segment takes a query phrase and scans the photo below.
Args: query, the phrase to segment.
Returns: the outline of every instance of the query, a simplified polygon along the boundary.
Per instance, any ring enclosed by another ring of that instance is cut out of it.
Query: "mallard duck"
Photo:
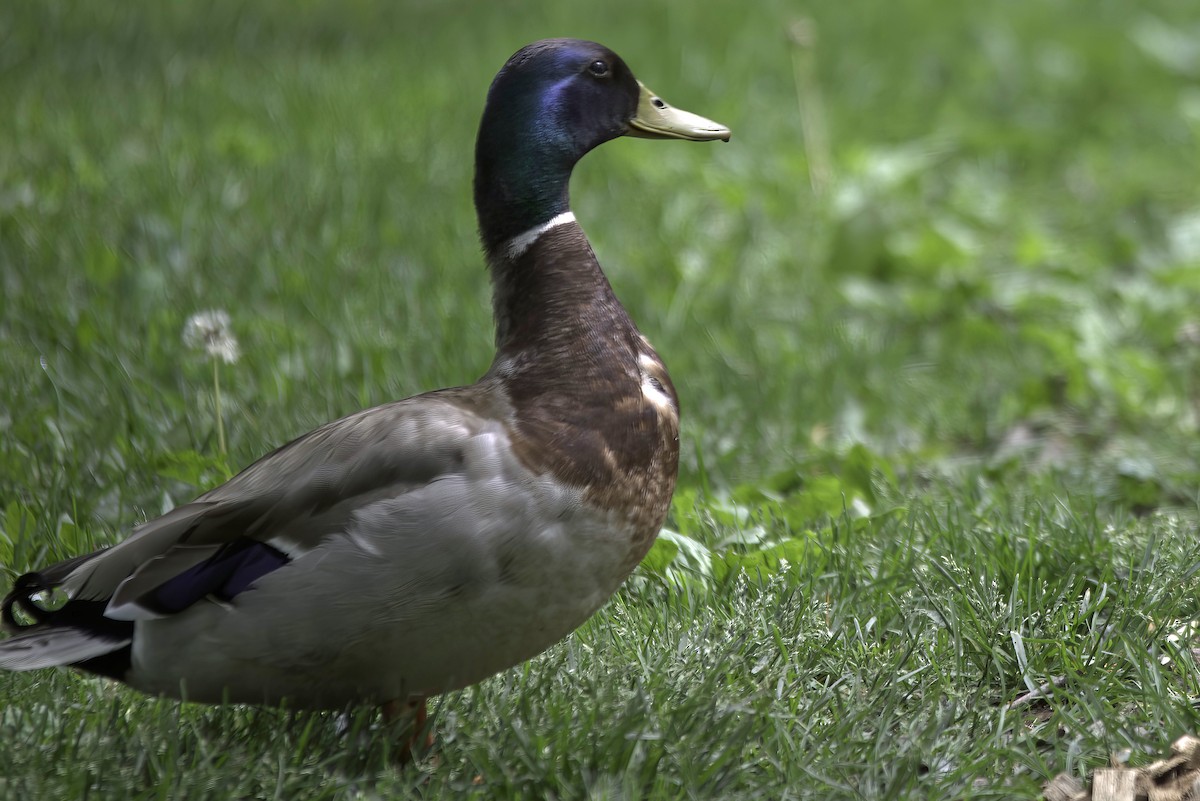
[[[670,106],[641,84],[617,54],[594,42],[554,38],[526,46],[510,58],[491,84],[478,133],[474,190],[481,239],[493,283],[496,355],[488,372],[472,386],[444,389],[368,409],[320,427],[261,458],[226,483],[138,527],[118,545],[23,574],[2,603],[3,626],[14,635],[0,642],[0,666],[14,671],[66,666],[123,682],[143,692],[198,702],[263,704],[312,709],[381,705],[386,716],[423,715],[427,697],[473,684],[536,655],[574,630],[606,602],[644,556],[664,521],[678,474],[678,400],[666,367],[617,299],[568,203],[568,183],[575,163],[594,147],[622,135],[661,139],[729,140],[727,127]],[[51,593],[67,599],[63,605],[46,603]]]

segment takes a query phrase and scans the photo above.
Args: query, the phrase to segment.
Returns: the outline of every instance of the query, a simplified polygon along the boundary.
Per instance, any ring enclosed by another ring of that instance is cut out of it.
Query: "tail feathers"
[[[128,647],[132,638],[115,640],[105,635],[77,628],[61,627],[35,627],[35,630],[13,636],[0,642],[0,668],[19,671],[61,666],[86,667],[86,664]]]
[[[29,573],[19,577],[0,607],[0,621],[5,629],[15,635],[0,641],[0,668],[12,670],[29,670],[57,666],[69,666],[118,679],[123,677],[129,666],[134,624],[104,617],[107,600],[69,600],[59,608],[51,608],[42,600],[58,583],[42,573]]]

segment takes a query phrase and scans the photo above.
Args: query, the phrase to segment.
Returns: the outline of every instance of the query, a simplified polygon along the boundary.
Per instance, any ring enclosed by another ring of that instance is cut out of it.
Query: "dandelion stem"
[[[223,456],[227,456],[223,419],[221,392],[219,374],[219,359],[213,357],[212,361],[213,369],[214,391],[214,403],[217,427],[219,453]]]
[[[824,195],[835,178],[825,122],[822,98],[816,72],[816,22],[808,18],[801,18],[793,22],[788,31],[794,47],[792,51],[793,70],[801,122],[802,135],[808,158],[810,181],[814,194]]]

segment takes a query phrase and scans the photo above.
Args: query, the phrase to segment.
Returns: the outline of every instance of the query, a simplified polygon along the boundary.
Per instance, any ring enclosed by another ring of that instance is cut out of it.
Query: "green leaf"
[[[812,556],[822,550],[814,533],[808,532],[799,537],[791,537],[765,548],[747,551],[731,550],[714,555],[713,573],[718,582],[725,582],[744,572],[748,577],[763,579],[782,573],[791,573],[796,577],[808,569],[808,564]]]
[[[660,575],[664,575],[667,568],[679,553],[679,546],[669,539],[660,536],[643,559],[640,565],[647,571]]]

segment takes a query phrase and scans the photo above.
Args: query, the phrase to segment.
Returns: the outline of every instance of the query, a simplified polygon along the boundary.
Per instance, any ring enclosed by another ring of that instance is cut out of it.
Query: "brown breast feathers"
[[[615,511],[635,525],[635,556],[639,560],[652,542],[666,516],[678,473],[678,399],[664,365],[615,297],[582,230],[573,222],[548,230],[514,261],[498,260],[492,264],[497,326],[497,357],[485,380],[498,382],[511,405],[515,447],[521,459],[534,470],[551,472],[559,481],[585,489],[585,498],[594,505]]]

